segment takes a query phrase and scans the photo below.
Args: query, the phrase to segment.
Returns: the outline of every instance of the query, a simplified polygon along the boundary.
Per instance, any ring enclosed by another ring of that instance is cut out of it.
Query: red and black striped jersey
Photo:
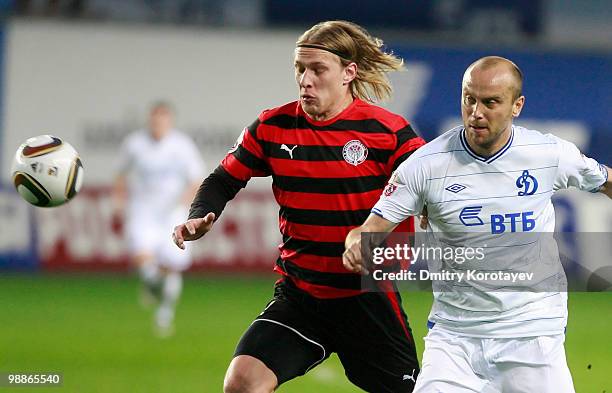
[[[284,241],[279,245],[280,255],[275,268],[277,272],[290,277],[298,287],[319,298],[327,298],[351,296],[361,293],[360,275],[347,272],[342,263],[345,237],[351,229],[363,223],[381,194],[393,170],[414,151],[426,142],[414,132],[405,118],[356,98],[343,112],[330,120],[316,121],[307,116],[297,101],[261,113],[257,120],[244,130],[238,141],[220,164],[228,173],[242,182],[256,176],[272,176],[273,193],[280,207],[279,225]]]

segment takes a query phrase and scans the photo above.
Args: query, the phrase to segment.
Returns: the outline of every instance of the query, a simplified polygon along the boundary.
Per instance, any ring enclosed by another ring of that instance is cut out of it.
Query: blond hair
[[[372,36],[364,29],[356,24],[346,21],[337,20],[318,23],[302,34],[296,43],[298,47],[303,46],[326,50],[339,56],[342,65],[346,66],[353,61],[357,66],[357,75],[350,85],[352,95],[369,102],[383,101],[391,97],[392,87],[387,75],[388,72],[397,71],[403,69],[403,60],[390,52],[385,52],[382,40]]]

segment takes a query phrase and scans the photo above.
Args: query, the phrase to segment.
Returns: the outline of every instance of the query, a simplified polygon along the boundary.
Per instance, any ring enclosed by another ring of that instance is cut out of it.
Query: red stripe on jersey
[[[397,151],[393,153],[393,154],[389,159],[390,167],[392,167],[396,159],[409,152],[414,151],[427,143],[420,137],[416,137],[411,139],[399,147]]]
[[[338,211],[371,209],[381,196],[381,190],[377,190],[361,193],[344,194],[341,198],[336,194],[310,193],[294,192],[281,190],[276,187],[273,187],[274,196],[279,204],[284,207],[313,210]]]
[[[294,277],[291,277],[292,280],[297,287],[307,292],[311,295],[317,298],[328,299],[347,297],[360,295],[364,292],[361,290],[344,289],[313,284],[301,280]]]
[[[295,115],[297,109],[298,114],[307,118],[309,123],[318,126],[323,126],[331,124],[339,120],[360,120],[375,119],[393,131],[401,129],[409,124],[406,119],[383,108],[368,103],[359,99],[355,99],[345,110],[335,117],[331,119],[323,121],[316,121],[309,117],[303,110],[299,102],[294,102],[282,107],[283,112],[278,112],[274,114],[280,113],[292,115]]]
[[[251,177],[262,176],[267,176],[268,174],[258,170],[250,168],[235,157],[236,151],[239,149],[244,149],[253,156],[261,160],[266,160],[261,146],[249,130],[249,127],[245,127],[238,139],[237,144],[226,155],[222,160],[221,164],[228,173],[239,180],[248,181]]]
[[[328,299],[355,296],[365,292],[361,290],[344,289],[320,285],[312,284],[294,277],[289,276],[286,272],[284,272],[280,266],[276,265],[273,270],[277,273],[281,275],[286,279],[290,279],[297,287],[307,292],[311,295],[318,298]]]
[[[358,139],[363,143],[370,148],[393,150],[395,149],[395,142],[393,138],[393,133],[373,133],[359,132],[358,130],[326,131],[307,129],[295,129],[289,130],[271,125],[266,125],[259,130],[258,138],[262,141],[280,144],[284,144],[304,146],[334,146],[343,147],[349,140]]]
[[[401,116],[393,113],[383,108],[372,105],[360,100],[356,100],[358,101],[355,109],[348,119],[361,120],[374,118],[386,126],[391,130],[396,131],[408,126],[410,123]]]
[[[233,154],[229,154],[222,160],[221,164],[226,171],[232,176],[240,180],[247,181],[252,177],[265,176],[266,174],[260,171],[252,169],[246,166],[232,155]]]
[[[414,234],[415,224],[415,218],[412,216],[402,222],[394,229],[393,233],[405,233],[407,237],[405,238],[408,243],[408,239],[411,234]],[[410,254],[410,260],[400,260],[400,267],[403,269],[409,270],[413,256],[414,255]]]
[[[279,224],[280,230],[283,235],[290,236],[300,239],[315,241],[323,239],[328,242],[344,242],[349,231],[355,227],[347,226],[322,226],[302,224],[298,224],[287,221],[284,217],[279,217]]]
[[[402,222],[395,228],[393,232],[397,232],[414,233],[415,229],[414,218],[415,217],[411,216],[410,217]]]
[[[259,136],[253,136],[250,131],[248,127],[243,130],[243,132],[241,145],[255,156],[261,159],[265,159],[265,155],[260,144],[256,138]],[[255,129],[255,134],[257,131]]]
[[[329,273],[352,274],[343,266],[341,257],[328,257],[311,255],[298,253],[292,250],[282,250],[281,254],[281,258],[287,260],[301,268],[321,272]]]
[[[374,175],[378,176],[386,173],[386,168],[384,163],[372,161],[365,161],[357,166],[352,165],[343,160],[335,161],[303,161],[287,159],[269,158],[270,166],[276,175],[282,176],[311,177],[313,173],[317,173],[317,178],[333,178],[370,176]],[[347,166],[350,171],[350,176],[347,176]]]
[[[227,154],[221,163],[221,164],[226,171],[232,176],[240,180],[249,180],[252,174],[252,170],[243,164],[238,160],[231,154]]]
[[[355,227],[349,226],[323,226],[300,224],[293,223],[288,221],[282,217],[279,217],[279,223],[280,231],[283,235],[290,236],[300,239],[314,241],[323,239],[327,242],[344,242],[349,231]],[[406,233],[410,234],[414,233],[415,221],[414,217],[410,217],[398,225],[393,232],[396,233]]]
[[[406,325],[403,313],[395,290],[389,281],[381,281],[379,285],[384,292],[388,299],[392,307],[393,311],[401,325],[406,335],[410,341],[414,343],[413,337],[412,336]]]

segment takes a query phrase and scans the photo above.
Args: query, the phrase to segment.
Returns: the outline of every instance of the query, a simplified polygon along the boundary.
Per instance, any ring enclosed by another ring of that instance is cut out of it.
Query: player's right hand
[[[359,235],[357,236],[349,236],[345,243],[345,250],[342,256],[343,262],[344,267],[351,272],[356,273],[367,275],[368,271],[363,264],[363,260],[361,252],[361,236]]]
[[[210,231],[214,223],[215,215],[214,213],[210,212],[205,217],[201,218],[190,219],[174,228],[173,237],[174,242],[180,249],[185,249],[184,242],[196,240],[205,235],[209,231]]]

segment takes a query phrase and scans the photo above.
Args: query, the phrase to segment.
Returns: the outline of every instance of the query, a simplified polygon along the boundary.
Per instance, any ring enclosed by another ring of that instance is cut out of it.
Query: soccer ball
[[[40,135],[26,140],[18,149],[14,158],[11,171],[13,183],[17,191],[27,202],[39,207],[52,207],[64,204],[75,196],[81,188],[83,176],[83,169],[81,161],[77,152],[71,145],[52,135]]]

